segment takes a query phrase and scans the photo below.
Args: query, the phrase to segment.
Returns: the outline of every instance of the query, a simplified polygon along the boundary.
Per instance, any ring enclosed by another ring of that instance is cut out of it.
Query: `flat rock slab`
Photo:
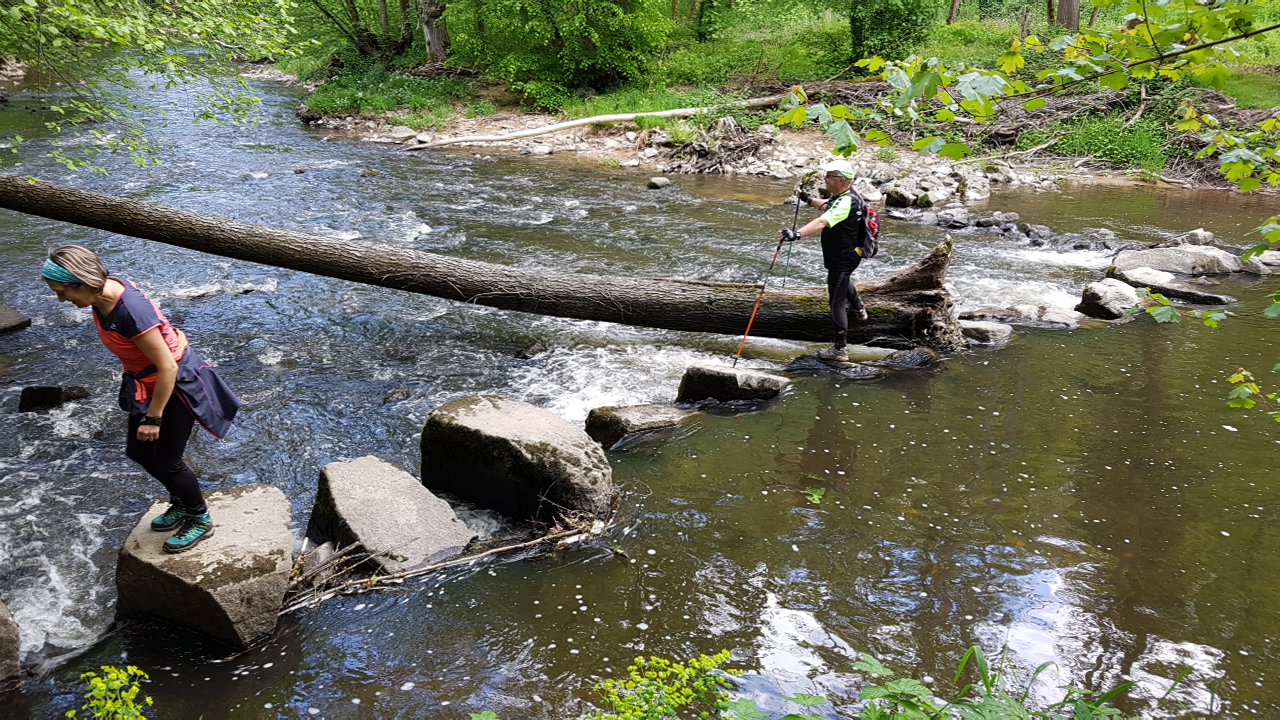
[[[714,400],[722,402],[745,401],[765,401],[777,397],[791,384],[789,379],[778,375],[755,370],[739,369],[722,366],[691,366],[686,371],[679,388],[677,402],[698,402],[706,400]]]
[[[690,411],[664,404],[645,405],[618,407],[614,406],[592,409],[586,420],[586,433],[606,448],[612,448],[625,438],[638,433],[678,427],[684,420],[694,414]]]
[[[31,319],[20,314],[2,301],[0,301],[0,334],[4,334],[24,329],[31,325]]]
[[[1188,283],[1180,281],[1171,273],[1144,267],[1128,269],[1116,269],[1116,278],[1136,288],[1147,288],[1168,298],[1177,299],[1197,304],[1218,305],[1232,304],[1237,301],[1234,297],[1205,292]]]
[[[30,386],[23,389],[20,396],[18,408],[18,412],[31,412],[47,410],[67,402],[88,398],[91,394],[87,388],[76,386]]]
[[[621,492],[612,479],[612,470],[602,448],[585,431],[552,413],[517,400],[492,396],[474,396],[451,402],[433,412],[426,422],[421,439],[423,484],[432,491],[445,492],[517,519],[540,518],[546,520],[565,513],[604,517],[611,513]]]
[[[20,646],[18,628],[7,606],[0,600],[0,690],[15,683],[20,673],[19,656]]]
[[[1002,346],[1007,344],[1011,338],[1013,329],[1011,325],[991,321],[959,320],[963,336],[972,344]]]
[[[373,456],[367,456],[350,462],[332,463],[323,469],[307,533],[310,538],[319,542],[331,540],[341,546],[357,543],[374,556],[371,562],[389,574],[458,557],[476,536],[458,517],[448,503],[431,493],[416,477]]]
[[[156,503],[139,521],[120,551],[117,570],[117,617],[154,616],[185,626],[237,647],[246,647],[273,632],[292,568],[293,538],[289,528],[289,504],[281,490],[263,485],[250,485],[206,495],[216,534],[183,554],[166,554],[161,545],[170,534],[150,531],[149,521],[167,508],[167,502]]]
[[[1144,267],[1167,272],[1190,275],[1231,273],[1240,271],[1242,267],[1239,258],[1226,251],[1216,247],[1195,245],[1183,245],[1178,247],[1156,248],[1145,250],[1125,250],[1117,254],[1112,264],[1119,271]]]

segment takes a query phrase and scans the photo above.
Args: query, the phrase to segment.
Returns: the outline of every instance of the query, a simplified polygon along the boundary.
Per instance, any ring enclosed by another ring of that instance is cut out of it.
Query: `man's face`
[[[831,195],[835,195],[846,190],[850,183],[845,176],[838,172],[830,171],[825,174],[824,179],[825,187]]]

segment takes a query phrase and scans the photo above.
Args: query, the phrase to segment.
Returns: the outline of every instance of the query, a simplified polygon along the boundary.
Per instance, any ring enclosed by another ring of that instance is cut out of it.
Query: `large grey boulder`
[[[1081,303],[1076,306],[1076,310],[1089,316],[1104,319],[1119,319],[1142,302],[1133,287],[1115,278],[1108,278],[1088,284],[1083,290]]]
[[[1216,247],[1193,245],[1155,248],[1145,250],[1126,250],[1118,253],[1112,264],[1119,272],[1142,267],[1173,273],[1191,275],[1232,273],[1242,270],[1239,258],[1226,251]]]
[[[0,301],[0,335],[20,330],[30,326],[32,321],[27,317],[20,314],[2,301]]]
[[[331,540],[340,545],[358,544],[374,556],[370,562],[386,573],[393,573],[459,556],[476,536],[458,517],[447,502],[435,496],[412,475],[373,456],[368,456],[349,462],[331,463],[323,469],[307,532],[308,537],[318,542]]]
[[[714,400],[722,402],[745,401],[763,401],[778,397],[791,383],[786,377],[760,371],[719,366],[691,366],[685,372],[678,391],[677,402],[698,402],[706,400]]]
[[[970,344],[1003,346],[1008,343],[1012,336],[1012,326],[1002,323],[988,321],[970,320],[959,320],[963,335]]]
[[[151,531],[149,521],[164,510],[168,502],[158,502],[140,519],[120,550],[116,576],[118,594],[117,617],[154,616],[185,626],[237,647],[246,647],[273,632],[292,568],[293,538],[289,528],[289,504],[282,491],[266,485],[249,485],[205,495],[215,524],[215,534],[183,554],[166,554],[161,547],[168,534]]]
[[[1258,259],[1263,265],[1270,267],[1280,267],[1280,251],[1268,250],[1262,252]]]
[[[621,407],[613,406],[592,409],[586,420],[586,433],[607,449],[613,447],[626,437],[638,433],[677,427],[693,413],[664,403]]]
[[[0,690],[15,683],[20,671],[19,654],[20,649],[18,628],[7,606],[0,600]]]
[[[604,516],[610,513],[620,493],[612,478],[612,471],[602,448],[584,430],[549,412],[517,400],[491,396],[475,396],[454,401],[435,410],[427,420],[421,438],[423,484],[434,491],[445,492],[512,517],[549,519],[565,512]]]
[[[1201,304],[1225,305],[1235,303],[1236,299],[1232,297],[1205,292],[1188,283],[1180,281],[1171,273],[1143,267],[1124,270],[1116,269],[1115,277],[1136,288],[1148,288],[1151,292],[1160,294],[1166,297]]]

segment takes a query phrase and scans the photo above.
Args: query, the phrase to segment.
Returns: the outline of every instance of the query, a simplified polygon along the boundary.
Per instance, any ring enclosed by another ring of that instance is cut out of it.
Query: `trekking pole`
[[[780,238],[772,260],[762,282],[762,286],[752,311],[745,331],[741,342],[737,350],[732,367],[736,368],[736,364],[740,357],[759,309],[761,305],[768,281],[780,253],[781,248],[786,239]]]
[[[793,242],[788,248],[788,254],[784,266],[784,273],[782,277],[782,281],[781,286],[785,288],[787,280],[789,276],[789,266],[794,244]],[[797,196],[795,206],[795,212],[793,218],[792,230],[795,230],[798,219],[798,213],[800,205],[800,201]]]

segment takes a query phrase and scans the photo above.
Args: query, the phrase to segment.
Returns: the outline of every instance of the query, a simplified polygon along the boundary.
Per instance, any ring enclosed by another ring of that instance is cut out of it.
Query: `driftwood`
[[[363,244],[264,227],[157,206],[0,173],[0,207],[213,254],[369,284],[516,311],[675,330],[740,335],[759,291],[759,285],[656,278],[600,276],[504,266],[395,247]],[[895,346],[925,345],[942,352],[953,352],[964,345],[950,295],[942,285],[953,247],[948,237],[918,264],[893,277],[859,286],[872,320],[850,326],[850,341]],[[832,337],[824,287],[805,290],[769,290],[753,327],[753,336],[827,342]]]
[[[359,576],[356,571],[372,556],[357,545],[350,545],[343,548],[325,562],[303,572],[295,571],[295,580],[290,583],[280,615],[285,615],[304,608],[313,607],[334,596],[376,591],[387,591],[411,578],[431,574],[447,568],[471,564],[487,558],[551,544],[562,546],[581,542],[589,537],[601,534],[609,525],[600,520],[555,527],[545,534],[527,541],[510,544],[441,562],[392,573]],[[318,586],[309,585],[309,581],[323,575],[329,576],[330,580]]]
[[[783,94],[751,99],[714,106],[694,108],[684,108],[653,112],[601,115],[498,135],[483,135],[446,138],[423,144],[406,147],[406,151],[414,151],[454,144],[488,142],[502,142],[548,134],[587,125],[608,124],[633,121],[640,117],[663,118],[685,118],[728,108],[755,109],[765,107],[772,107],[783,101],[789,94]]]

